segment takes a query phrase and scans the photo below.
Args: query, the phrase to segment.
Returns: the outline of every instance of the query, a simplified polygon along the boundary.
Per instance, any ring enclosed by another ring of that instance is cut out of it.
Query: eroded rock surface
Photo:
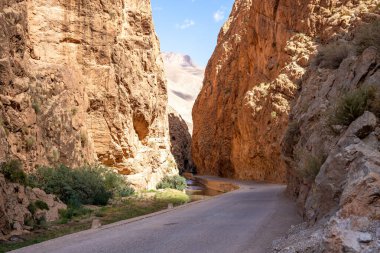
[[[360,14],[376,6],[377,1],[351,1],[347,0],[309,1],[282,1],[236,0],[230,17],[220,32],[216,49],[206,69],[204,84],[193,110],[194,129],[192,150],[194,161],[200,173],[250,179],[282,182],[286,181],[286,164],[281,157],[281,142],[285,133],[292,101],[309,64],[309,60],[319,43],[327,41],[348,30],[351,24],[361,19]]]
[[[116,169],[125,174],[134,185],[141,188],[154,188],[156,184],[164,175],[178,173],[170,148],[166,108],[167,100],[167,93],[158,41],[155,34],[152,19],[150,1],[146,0],[106,1],[78,1],[8,0],[0,2],[0,112],[1,116],[0,129],[0,159],[5,160],[11,157],[22,160],[28,170],[33,170],[36,165],[62,163],[71,166],[97,162]]]
[[[48,222],[59,220],[59,209],[66,209],[66,205],[60,201],[53,195],[47,194],[43,191],[37,188],[33,189],[29,187],[25,187],[19,184],[7,182],[2,174],[0,174],[0,239],[6,239],[12,236],[17,236],[28,232],[38,220],[44,220]],[[36,208],[33,212],[29,205],[37,203],[35,201],[41,201],[47,204],[48,210],[43,210]]]
[[[192,160],[191,153],[191,136],[189,132],[188,126],[185,120],[181,116],[178,112],[176,112],[173,108],[169,107],[168,110],[169,114],[169,128],[171,147],[171,151],[174,157],[179,169],[180,173],[188,172],[192,173],[196,171],[195,170]]]
[[[380,218],[379,191],[380,187],[379,118],[378,112],[367,110],[346,125],[331,124],[331,116],[337,104],[347,92],[374,87],[380,91],[379,49],[377,44],[360,51],[356,41],[358,28],[379,19],[379,1],[330,0],[326,1],[270,1],[236,0],[230,17],[220,33],[217,47],[207,67],[204,84],[193,110],[194,126],[192,153],[199,173],[239,178],[282,182],[287,181],[289,194],[294,196],[306,223],[293,229],[287,236],[275,243],[273,252],[376,252],[380,250],[378,231]],[[337,44],[328,53],[322,54],[324,48],[335,40]]]

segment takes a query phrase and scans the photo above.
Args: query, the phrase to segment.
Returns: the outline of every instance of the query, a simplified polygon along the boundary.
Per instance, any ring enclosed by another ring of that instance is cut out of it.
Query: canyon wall
[[[89,163],[99,162],[104,165],[116,169],[127,177],[136,186],[142,188],[153,188],[164,175],[178,173],[174,158],[171,156],[166,108],[167,100],[167,92],[158,40],[153,26],[150,1],[125,0],[105,1],[54,0],[50,1],[36,0],[4,0],[0,4],[0,160],[17,159],[23,161],[26,170],[31,171],[38,165],[49,165],[61,163],[74,167]]]
[[[286,162],[281,157],[281,143],[287,127],[291,104],[308,66],[310,57],[316,50],[318,43],[324,43],[340,33],[344,32],[359,19],[357,13],[366,12],[368,6],[375,6],[377,1],[362,1],[336,0],[318,1],[314,0],[298,1],[272,0],[268,1],[248,0],[236,0],[231,15],[219,34],[217,46],[207,66],[203,87],[193,109],[193,117],[194,125],[192,151],[195,164],[199,173],[239,178],[282,182],[286,182]]]
[[[288,193],[295,198],[305,222],[295,227],[283,238],[274,243],[273,252],[378,252],[380,236],[380,191],[380,103],[380,4],[378,0],[370,1],[333,0],[321,1],[312,0],[304,1],[274,1],[236,0],[230,17],[220,32],[216,49],[208,64],[202,90],[193,109],[194,127],[192,152],[197,169],[200,173],[238,178],[282,182],[288,182]]]

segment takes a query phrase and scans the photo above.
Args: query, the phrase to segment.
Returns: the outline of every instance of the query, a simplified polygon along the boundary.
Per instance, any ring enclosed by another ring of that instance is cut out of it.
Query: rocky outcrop
[[[348,126],[340,125],[332,125],[331,118],[337,116],[334,109],[348,91],[353,92],[360,90],[376,89],[374,101],[379,101],[380,87],[379,50],[371,46],[359,55],[351,54],[345,58],[337,69],[328,69],[317,66],[310,67],[300,87],[302,87],[291,113],[291,125],[284,142],[284,155],[289,165],[289,183],[288,190],[297,200],[301,213],[306,221],[306,227],[313,232],[308,235],[303,229],[291,232],[288,236],[276,243],[274,252],[292,252],[309,250],[309,252],[376,252],[380,250],[378,242],[380,238],[380,162],[380,117],[378,105],[368,107],[374,112],[366,111]],[[303,172],[310,173],[310,159],[326,154],[326,158],[317,164],[316,179],[305,177]],[[307,238],[313,238],[312,243],[307,243]],[[364,97],[355,97],[360,100]]]
[[[314,52],[319,43],[323,43],[348,30],[350,26],[361,19],[361,14],[376,6],[377,1],[330,0],[326,1],[280,1],[236,0],[231,15],[219,34],[218,44],[206,70],[204,84],[193,110],[194,129],[192,150],[194,161],[200,173],[249,179],[285,182],[287,165],[281,157],[281,145],[288,123],[288,118],[295,95],[310,62],[310,57]]]
[[[25,187],[19,184],[7,182],[2,174],[0,174],[0,240],[4,240],[13,236],[17,236],[26,233],[33,228],[33,225],[43,221],[49,222],[58,220],[59,216],[59,210],[68,208],[53,195],[49,195],[37,188],[33,189],[29,187]],[[38,208],[38,205],[34,204],[38,201],[41,203],[45,203],[47,205],[42,209]]]
[[[0,112],[1,116],[0,129],[0,160],[15,158],[23,161],[27,170],[32,170],[38,165],[61,163],[71,166],[97,162],[119,170],[123,174],[128,175],[129,179],[135,186],[153,188],[164,175],[178,173],[170,148],[166,108],[167,94],[162,62],[152,20],[150,1],[129,0],[125,1],[76,1],[9,0],[0,2]]]
[[[295,197],[306,223],[295,228],[285,237],[274,243],[273,252],[379,252],[379,206],[380,173],[379,110],[380,92],[379,46],[380,22],[374,22],[380,17],[378,1],[331,0],[327,1],[271,1],[237,0],[230,17],[220,33],[217,47],[207,67],[204,85],[193,110],[194,126],[192,153],[199,173],[241,178],[282,182],[287,181],[289,194]],[[368,23],[377,24],[377,28],[366,29],[361,35],[358,31]],[[336,114],[340,105],[343,110],[344,115]],[[367,36],[366,40],[359,41],[360,36]],[[339,117],[344,123],[336,123]],[[347,105],[341,104],[345,97]]]
[[[168,108],[169,114],[169,129],[171,145],[171,151],[174,157],[179,169],[180,173],[188,172],[192,173],[196,172],[192,161],[191,152],[191,136],[189,132],[188,126],[184,119],[172,108],[170,107]]]

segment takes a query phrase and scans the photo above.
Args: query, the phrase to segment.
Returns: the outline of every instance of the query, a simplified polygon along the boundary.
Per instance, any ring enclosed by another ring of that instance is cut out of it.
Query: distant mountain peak
[[[167,52],[163,52],[162,55],[163,59],[165,62],[165,64],[172,64],[179,65],[183,67],[190,67],[197,68],[196,63],[195,65],[192,59],[189,55],[181,54],[182,53]]]
[[[189,55],[179,53],[167,52],[163,52],[162,57],[164,62],[165,74],[167,78],[168,90],[168,95],[169,105],[175,109],[182,117],[188,123],[192,124],[192,108],[196,98],[203,84],[204,73],[204,69],[197,66]]]

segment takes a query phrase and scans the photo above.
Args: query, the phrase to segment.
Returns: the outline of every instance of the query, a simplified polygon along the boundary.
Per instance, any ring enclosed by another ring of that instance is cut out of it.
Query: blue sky
[[[165,52],[176,52],[190,55],[195,63],[200,66],[205,67],[216,45],[217,40],[217,36],[221,27],[229,16],[234,0],[151,0],[156,31],[160,39],[161,45],[161,50]]]

